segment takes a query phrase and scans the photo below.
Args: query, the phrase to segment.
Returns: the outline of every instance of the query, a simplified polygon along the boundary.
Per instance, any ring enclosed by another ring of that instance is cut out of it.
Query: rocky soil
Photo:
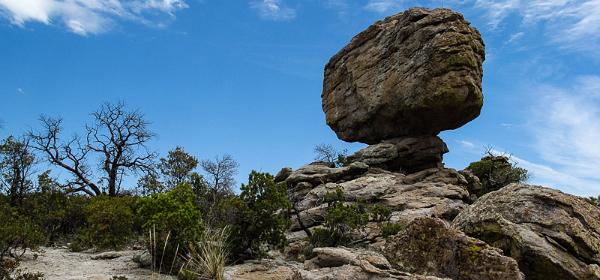
[[[52,248],[44,247],[36,252],[28,252],[22,261],[20,268],[30,272],[42,272],[47,280],[109,280],[114,276],[124,276],[131,280],[165,280],[176,279],[175,277],[153,274],[150,270],[138,268],[138,264],[131,259],[140,252],[131,250],[98,254],[71,252],[65,248]]]

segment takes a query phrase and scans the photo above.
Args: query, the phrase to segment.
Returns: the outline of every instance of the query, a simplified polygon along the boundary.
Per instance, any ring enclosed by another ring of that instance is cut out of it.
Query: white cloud
[[[280,21],[290,20],[296,18],[296,10],[287,6],[283,4],[281,0],[262,0],[251,2],[251,7],[257,11],[260,17],[267,20]]]
[[[534,137],[534,143],[533,148],[540,158],[553,167],[542,168],[534,165],[540,174],[541,179],[559,184],[571,189],[576,192],[595,193],[600,193],[600,123],[600,76],[585,76],[578,78],[572,86],[565,88],[550,86],[542,86],[538,88],[537,104],[533,109],[530,117],[531,121],[529,125]]]
[[[39,22],[45,24],[62,24],[70,31],[80,35],[95,34],[108,31],[115,24],[115,20],[124,19],[149,24],[154,22],[146,17],[166,16],[170,18],[174,16],[174,11],[188,7],[183,0],[132,0],[128,1],[114,0],[0,0],[0,14],[16,25],[23,26],[28,22]]]
[[[365,7],[365,9],[376,12],[380,13],[384,13],[393,10],[399,9],[402,5],[402,1],[398,0],[370,0]]]
[[[600,184],[596,181],[577,177],[567,173],[560,171],[546,165],[534,163],[515,156],[511,156],[511,159],[516,162],[519,166],[528,170],[531,177],[530,179],[530,183],[544,186],[552,188],[556,188],[569,193],[582,196],[597,196],[600,192]]]
[[[519,32],[512,34],[509,39],[508,38],[507,44],[510,44],[515,42],[521,39],[525,33],[523,32]]]
[[[492,28],[496,28],[512,14],[520,16],[524,25],[530,25],[540,23],[545,25],[547,34],[554,42],[561,43],[563,46],[576,49],[592,49],[600,45],[600,0],[555,0],[551,1],[545,0],[474,0],[476,8],[485,10],[485,16]]]
[[[465,148],[469,149],[473,149],[475,146],[475,144],[469,141],[463,140],[458,140],[459,145],[460,144]]]

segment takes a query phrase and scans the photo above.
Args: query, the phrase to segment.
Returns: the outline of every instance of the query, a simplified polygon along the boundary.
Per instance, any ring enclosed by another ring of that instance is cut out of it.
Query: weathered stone
[[[91,259],[94,260],[110,260],[118,258],[123,256],[123,253],[114,251],[107,251],[109,252],[105,252],[101,253],[91,256]]]
[[[294,186],[298,183],[303,182],[307,182],[315,185],[324,184],[330,182],[334,182],[345,179],[353,179],[363,174],[368,170],[368,166],[365,164],[360,162],[356,162],[344,167],[336,168],[318,164],[311,164],[304,166],[293,172],[289,175],[286,181],[289,186]]]
[[[276,175],[274,179],[275,182],[282,182],[286,180],[291,174],[293,171],[293,169],[289,167],[284,167],[286,168],[282,168]]]
[[[224,275],[224,280],[303,280],[299,271],[302,269],[300,264],[292,263],[288,263],[269,260],[264,260],[257,262],[250,262],[239,265],[226,267]]]
[[[293,215],[291,231],[298,231],[303,229],[301,223],[308,228],[320,225],[324,220],[327,205],[324,199],[325,195],[338,189],[342,190],[342,200],[348,202],[364,201],[372,205],[376,204],[386,206],[392,210],[392,222],[402,223],[406,224],[418,217],[428,216],[441,218],[450,221],[461,211],[468,206],[469,195],[464,185],[466,181],[457,171],[446,169],[429,169],[407,176],[397,173],[367,173],[358,178],[346,182],[322,184],[313,188],[299,200],[294,203],[295,210],[299,211],[299,218]]]
[[[286,262],[274,260],[263,260],[259,262],[252,262],[226,268],[225,277],[226,280],[260,280],[264,279],[269,280],[376,280],[441,280],[441,278],[416,275],[392,269],[390,265],[384,257],[380,254],[373,252],[362,250],[343,248],[318,248],[314,250],[316,257],[307,262],[303,265],[295,262]]]
[[[521,269],[528,279],[536,280],[547,279],[600,279],[600,209],[581,198],[563,193],[557,190],[542,187],[519,184],[513,184],[499,190],[487,194],[478,199],[473,205],[459,215],[453,222],[453,226],[476,238],[483,240],[491,245],[502,249],[505,254],[517,260]]]
[[[464,280],[473,279],[471,280],[523,279],[523,275],[519,270],[517,263],[514,259],[502,255],[502,251],[488,245],[483,241],[468,237],[463,233],[450,227],[442,220],[424,217],[416,219],[408,225],[406,229],[388,239],[384,249],[385,255],[395,268],[408,272]]]
[[[139,252],[133,256],[132,260],[136,263],[137,263],[139,267],[144,268],[150,268],[152,265],[152,255],[146,250],[142,250],[144,251]]]
[[[478,31],[469,24],[460,14],[447,9],[433,9],[414,8],[377,22],[352,39],[350,43],[333,57],[326,66],[322,97],[327,123],[336,133],[340,139],[353,142],[357,141],[372,144],[385,140],[403,136],[436,135],[441,131],[460,127],[478,116],[483,103],[481,83],[484,54],[484,44]]]
[[[391,171],[399,171],[407,173],[412,173],[431,168],[439,168],[443,167],[442,159],[444,154],[449,151],[446,145],[438,136],[426,136],[422,137],[410,137],[387,140],[381,143],[369,146],[348,157],[348,162],[362,162],[372,167],[376,167]]]

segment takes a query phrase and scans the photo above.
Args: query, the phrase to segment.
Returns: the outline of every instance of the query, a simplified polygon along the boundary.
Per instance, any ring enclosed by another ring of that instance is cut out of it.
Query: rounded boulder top
[[[458,128],[476,118],[480,113],[483,103],[483,97],[481,85],[485,55],[484,43],[479,32],[460,14],[448,9],[435,9],[413,8],[375,23],[352,39],[350,43],[329,60],[325,70],[322,98],[327,123],[336,133],[339,138],[346,141],[373,144],[396,137],[436,135],[441,131]]]

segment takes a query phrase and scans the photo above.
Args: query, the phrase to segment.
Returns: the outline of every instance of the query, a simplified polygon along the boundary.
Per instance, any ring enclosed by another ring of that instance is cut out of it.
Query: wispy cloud
[[[591,50],[600,46],[600,0],[558,0],[554,1],[542,0],[474,0],[476,8],[484,10],[489,23],[492,28],[496,28],[511,15],[516,15],[520,17],[525,26],[539,23],[543,23],[547,29],[547,35],[555,42],[560,43],[565,47],[577,49],[584,49]]]
[[[256,10],[261,18],[266,20],[281,21],[290,20],[296,18],[296,10],[286,5],[280,0],[261,0],[251,2],[251,7]]]
[[[60,24],[72,32],[81,35],[96,34],[108,31],[115,25],[117,20],[129,20],[145,24],[161,26],[164,18],[171,19],[176,11],[188,7],[184,0],[132,0],[128,1],[110,0],[0,0],[0,15],[6,18],[12,23],[19,26],[23,26],[28,22],[39,22],[45,24]]]
[[[403,1],[399,0],[371,0],[366,4],[365,9],[367,10],[382,13],[389,12],[387,11],[399,9],[402,5]]]
[[[463,146],[463,147],[467,149],[471,149],[475,148],[475,144],[469,141],[465,140],[458,140],[457,142]]]
[[[600,144],[600,91],[600,76],[584,76],[576,79],[573,85],[568,87],[560,87],[545,85],[538,88],[537,104],[533,107],[530,117],[529,128],[533,135],[533,149],[545,163],[537,164],[522,159],[522,162],[537,170],[539,179],[550,184],[554,183],[577,192],[591,193],[600,193]]]

